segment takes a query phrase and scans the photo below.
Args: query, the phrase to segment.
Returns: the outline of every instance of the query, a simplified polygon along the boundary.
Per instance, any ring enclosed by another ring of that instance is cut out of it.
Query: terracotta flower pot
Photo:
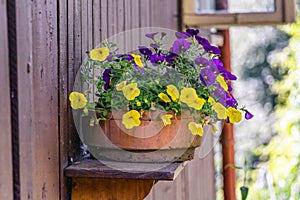
[[[96,158],[132,162],[162,162],[183,161],[193,159],[195,148],[200,146],[201,142],[201,137],[199,136],[192,135],[188,128],[188,123],[194,120],[190,115],[186,113],[180,116],[175,117],[174,114],[171,120],[171,125],[165,126],[159,116],[163,113],[158,111],[150,112],[141,117],[141,125],[127,130],[122,123],[122,115],[126,112],[122,111],[114,111],[109,119],[104,121],[100,121],[100,126],[89,127],[88,121],[83,120],[83,124],[86,128],[84,136],[84,142],[90,151]]]

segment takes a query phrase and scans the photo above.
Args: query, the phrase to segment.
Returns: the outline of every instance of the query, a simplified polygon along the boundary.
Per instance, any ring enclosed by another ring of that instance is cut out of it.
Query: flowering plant
[[[245,118],[250,119],[253,115],[243,107],[239,107],[238,103],[232,94],[231,81],[237,80],[237,77],[225,69],[220,59],[220,50],[216,47],[210,44],[208,40],[199,35],[199,30],[190,29],[185,32],[176,32],[176,39],[170,48],[165,48],[163,43],[166,33],[157,33],[146,34],[146,37],[152,41],[150,47],[142,46],[137,47],[139,52],[128,54],[117,54],[117,45],[107,41],[102,42],[103,47],[94,49],[89,52],[89,56],[81,71],[82,79],[85,82],[96,87],[94,95],[99,99],[96,102],[92,101],[91,93],[95,90],[91,88],[82,93],[78,92],[72,92],[69,97],[72,109],[83,109],[83,115],[87,115],[90,110],[95,110],[95,107],[100,107],[96,111],[100,115],[91,118],[90,125],[93,125],[101,120],[105,120],[109,118],[109,112],[116,110],[123,110],[122,123],[128,129],[141,125],[141,119],[147,111],[163,110],[164,112],[157,117],[166,126],[170,125],[172,120],[187,110],[194,120],[188,123],[188,128],[192,134],[203,136],[203,131],[202,127],[207,124],[211,125],[214,131],[214,123],[219,120],[225,120],[230,123],[234,123],[239,122],[242,118],[242,111],[245,112]],[[100,65],[101,73],[94,69]]]

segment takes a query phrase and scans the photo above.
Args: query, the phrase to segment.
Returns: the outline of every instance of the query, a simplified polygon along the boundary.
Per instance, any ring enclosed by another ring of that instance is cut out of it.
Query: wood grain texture
[[[97,160],[89,158],[85,158],[76,162],[69,166],[65,170],[65,176],[72,177],[98,178],[109,178],[114,179],[118,178],[131,179],[141,179],[164,180],[174,180],[180,172],[184,167],[186,163],[172,163],[167,166],[163,163],[133,163],[106,161],[111,166],[118,166],[128,170],[126,171],[120,171],[116,169],[111,168],[108,166],[102,163]],[[159,170],[147,172],[143,171],[143,169],[150,169],[148,168],[155,169]]]
[[[107,200],[143,200],[146,195],[147,195],[154,184],[154,180],[139,180],[117,179],[100,179],[96,178],[92,179],[84,178],[73,178],[72,189],[72,200],[92,200],[96,199]]]
[[[47,1],[32,1],[32,8],[32,77],[33,111],[34,119],[33,124],[34,128],[30,135],[32,136],[31,145],[33,154],[32,165],[32,175],[33,199],[59,199],[59,175],[58,122],[58,39],[57,10],[57,1],[53,0]]]
[[[7,20],[6,5],[6,1],[0,1],[0,24],[3,25],[0,30],[0,58],[2,65],[0,69],[0,94],[1,98],[0,105],[0,152],[4,152],[0,156],[0,199],[13,199],[12,167],[11,138],[11,122],[10,99],[9,64],[8,39]]]

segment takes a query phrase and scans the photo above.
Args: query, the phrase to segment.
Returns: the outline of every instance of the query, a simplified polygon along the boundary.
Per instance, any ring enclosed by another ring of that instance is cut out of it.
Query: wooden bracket
[[[186,163],[171,163],[165,167],[166,163],[118,163],[110,161],[110,164],[119,164],[126,168],[126,171],[121,171],[107,166],[97,160],[90,158],[85,158],[76,162],[64,169],[65,176],[72,178],[72,200],[88,200],[92,199],[115,200],[121,199],[122,200],[141,200],[146,197],[156,182],[160,180],[167,180],[171,181],[175,179],[180,172],[184,167]],[[155,169],[159,169],[154,171],[148,171],[136,170],[139,169],[149,169],[151,166]]]

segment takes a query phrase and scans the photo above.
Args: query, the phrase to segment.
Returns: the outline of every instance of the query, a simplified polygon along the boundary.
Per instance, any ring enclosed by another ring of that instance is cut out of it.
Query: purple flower
[[[175,35],[178,39],[183,39],[191,37],[191,35],[185,32],[176,32]]]
[[[165,57],[165,60],[169,63],[173,63],[173,61],[177,58],[177,54],[175,54],[171,52],[170,54]]]
[[[134,59],[133,56],[132,56],[129,54],[125,54],[118,56],[123,60],[132,61]]]
[[[190,48],[190,43],[189,43],[184,39],[177,39],[173,44],[173,52],[176,54],[180,54],[182,50],[186,51],[187,50]]]
[[[203,68],[200,73],[200,79],[204,85],[209,86],[213,84],[214,84],[214,83],[216,79],[216,74],[209,68]]]
[[[245,112],[245,119],[249,120],[250,119],[254,117],[254,115],[247,110]]]
[[[156,33],[151,33],[144,35],[147,37],[153,40],[154,40],[154,36],[158,34],[158,32],[154,32]]]
[[[236,107],[237,106],[237,102],[235,98],[227,93],[226,96],[226,105],[232,107]]]
[[[230,72],[224,69],[224,71],[222,73],[225,79],[228,80],[235,80],[238,78]]]
[[[148,56],[152,55],[152,51],[148,48],[144,46],[140,46],[138,47],[141,54]]]
[[[187,33],[193,36],[197,35],[198,33],[199,35],[199,30],[197,29],[192,29],[190,28],[186,30]]]
[[[201,57],[197,57],[195,60],[195,63],[201,67],[205,67],[209,65],[209,60],[205,58]]]
[[[211,46],[203,46],[206,51],[212,53],[213,54],[220,55],[221,53],[220,49],[217,47],[213,46],[209,45]]]
[[[157,44],[153,43],[151,43],[150,46],[154,49],[158,49],[159,47]]]
[[[153,65],[155,66],[161,63],[165,60],[165,57],[163,55],[153,54],[154,55],[150,56],[150,60]]]
[[[219,59],[212,59],[212,60],[214,64],[218,69],[218,70],[223,76],[226,80],[235,80],[238,78],[230,72],[225,69],[221,60]]]
[[[217,84],[214,93],[213,91],[213,95],[216,99],[217,100],[223,105],[226,106],[227,104],[226,92],[224,90],[219,84]]]
[[[103,86],[104,90],[108,90],[110,87],[109,83],[107,83]]]
[[[202,37],[196,35],[195,37],[199,44],[200,44],[204,47],[207,46],[211,46],[208,40]]]
[[[110,82],[112,69],[110,68],[106,69],[105,69],[102,76],[103,76],[103,80],[107,83],[109,84]]]

